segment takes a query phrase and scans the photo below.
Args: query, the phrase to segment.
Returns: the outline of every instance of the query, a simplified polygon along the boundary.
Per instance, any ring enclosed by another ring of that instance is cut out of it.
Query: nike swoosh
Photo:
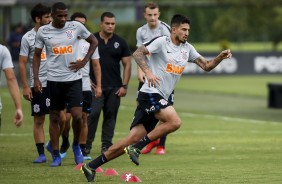
[[[171,53],[173,52],[167,51],[167,53]]]

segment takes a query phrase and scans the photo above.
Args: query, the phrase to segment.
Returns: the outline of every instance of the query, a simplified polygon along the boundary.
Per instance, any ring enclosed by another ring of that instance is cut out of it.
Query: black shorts
[[[83,112],[85,112],[89,114],[91,112],[92,108],[91,106],[92,102],[92,91],[83,91]]]
[[[51,81],[47,81],[47,85],[50,91],[50,98],[51,102],[50,106],[50,110],[58,110],[60,111],[65,109],[67,103],[70,108],[75,107],[82,107],[83,103],[82,90],[82,80],[80,79],[75,81],[59,82]]]
[[[171,94],[172,95],[170,95],[168,100],[171,104],[172,106],[174,103],[174,89]],[[139,82],[138,88],[137,91],[137,95],[136,95],[138,99],[138,94],[140,90],[144,83],[143,82]]]
[[[155,118],[154,113],[169,106],[171,106],[171,103],[163,98],[162,96],[156,93],[149,93],[139,92],[137,100],[138,101],[138,105],[134,114],[134,116],[130,129],[131,129],[138,124],[143,124],[147,132],[148,133],[154,129],[159,120]]]
[[[49,95],[49,91],[46,86],[42,88],[42,93],[39,93],[35,92],[34,88],[31,88],[32,93],[33,97],[31,101],[31,115],[34,116],[39,116],[47,114],[49,114],[50,100]]]

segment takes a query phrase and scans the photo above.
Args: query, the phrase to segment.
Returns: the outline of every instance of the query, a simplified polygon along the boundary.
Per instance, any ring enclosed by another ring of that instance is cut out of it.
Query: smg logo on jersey
[[[58,55],[71,54],[73,53],[73,46],[71,45],[67,46],[62,46],[56,47],[52,47],[52,52],[53,50],[54,55]]]
[[[166,68],[166,72],[176,74],[177,75],[181,75],[182,74],[184,70],[184,66],[175,65],[171,63],[167,63]]]

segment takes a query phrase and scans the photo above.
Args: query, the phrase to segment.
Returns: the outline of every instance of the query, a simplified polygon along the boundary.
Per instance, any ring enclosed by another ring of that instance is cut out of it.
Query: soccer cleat
[[[48,141],[45,147],[46,147],[46,148],[51,154],[53,158],[53,149],[51,143],[51,141]]]
[[[156,150],[155,154],[159,155],[163,155],[166,154],[165,148],[162,146],[158,146]]]
[[[60,155],[62,159],[66,157],[67,153],[67,149],[68,150],[70,145],[69,142],[63,143],[65,142],[63,142],[60,148]]]
[[[142,154],[146,154],[151,152],[153,148],[159,145],[160,140],[158,139],[154,141],[153,141],[147,145],[145,149],[141,151]]]
[[[68,152],[60,153],[62,152],[59,153],[61,158],[64,159],[66,157],[67,153]]]
[[[95,177],[96,171],[91,169],[88,165],[89,164],[84,164],[81,168],[81,169],[85,176],[88,182],[93,182]]]
[[[76,145],[76,147],[73,143],[72,148],[74,153],[74,157],[75,161],[76,164],[83,163],[84,157],[83,156],[79,145]]]
[[[40,154],[38,158],[33,161],[33,163],[45,163],[47,160],[45,155],[44,154]]]
[[[53,161],[51,165],[49,166],[54,167],[61,166],[61,164],[62,160],[60,156],[54,156],[53,159]]]
[[[138,160],[140,153],[141,153],[139,149],[134,147],[131,145],[128,146],[124,148],[125,153],[129,156],[133,163],[136,163],[134,164],[139,165],[139,161]]]

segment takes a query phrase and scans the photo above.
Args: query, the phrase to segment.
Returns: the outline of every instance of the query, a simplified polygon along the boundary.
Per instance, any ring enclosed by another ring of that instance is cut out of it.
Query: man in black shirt
[[[115,17],[113,13],[109,12],[104,12],[101,16],[101,21],[100,23],[101,31],[94,34],[98,41],[98,48],[100,57],[100,61],[102,76],[102,95],[100,98],[96,98],[94,93],[92,104],[92,111],[88,117],[88,135],[86,145],[87,150],[87,154],[89,154],[92,147],[92,143],[94,140],[101,111],[102,109],[103,111],[102,139],[101,152],[106,151],[112,144],[112,137],[113,139],[117,115],[120,104],[120,97],[126,96],[127,90],[127,86],[129,82],[131,74],[131,60],[130,58],[131,54],[128,46],[124,39],[123,39],[114,33],[115,27]],[[95,88],[95,77],[92,70],[90,70],[90,77],[93,83],[93,87]],[[123,66],[123,80],[121,77],[120,60]]]

